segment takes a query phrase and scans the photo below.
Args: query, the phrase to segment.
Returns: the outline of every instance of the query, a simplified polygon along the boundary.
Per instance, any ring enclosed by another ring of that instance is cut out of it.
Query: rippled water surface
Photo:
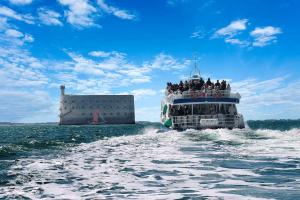
[[[275,121],[259,122],[249,122],[250,128],[243,130],[228,130],[224,129],[199,131],[189,130],[182,132],[162,129],[158,123],[139,123],[135,125],[97,126],[72,126],[38,125],[0,126],[0,199],[149,199],[300,199],[300,121]]]

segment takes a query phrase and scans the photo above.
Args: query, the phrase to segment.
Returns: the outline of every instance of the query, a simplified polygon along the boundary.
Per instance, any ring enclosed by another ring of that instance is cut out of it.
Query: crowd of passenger
[[[180,81],[178,84],[169,82],[167,84],[167,88],[168,94],[175,93],[181,93],[187,91],[201,91],[205,92],[210,91],[216,90],[214,91],[227,90],[231,90],[230,84],[229,83],[227,84],[225,80],[222,80],[221,83],[218,79],[215,83],[210,80],[210,78],[208,78],[206,82],[201,78],[198,80]]]

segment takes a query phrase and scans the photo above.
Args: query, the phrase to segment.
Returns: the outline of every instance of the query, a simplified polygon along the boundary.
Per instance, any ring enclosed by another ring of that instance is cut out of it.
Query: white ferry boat
[[[237,112],[236,104],[240,102],[241,97],[239,93],[235,93],[231,92],[230,85],[225,82],[227,81],[212,83],[210,79],[205,82],[200,75],[200,72],[195,62],[195,71],[191,75],[189,79],[185,81],[181,81],[177,84],[168,83],[165,93],[165,97],[161,102],[161,123],[166,127],[178,130],[193,129],[207,129],[226,128],[230,129],[237,128],[245,128],[243,116]]]

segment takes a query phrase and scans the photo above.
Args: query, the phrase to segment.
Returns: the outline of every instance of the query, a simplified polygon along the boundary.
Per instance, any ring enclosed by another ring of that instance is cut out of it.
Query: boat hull
[[[237,128],[241,129],[245,128],[245,124],[243,118],[243,116],[239,114],[233,115],[223,115],[217,114],[219,115],[199,115],[177,116],[171,116],[162,120],[161,123],[165,126],[169,128],[178,130],[195,129],[199,130],[204,129],[216,129],[223,128],[232,129]]]

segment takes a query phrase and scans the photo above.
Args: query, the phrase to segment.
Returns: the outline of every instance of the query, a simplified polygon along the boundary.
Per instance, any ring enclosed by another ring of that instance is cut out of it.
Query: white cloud
[[[0,31],[3,31],[9,28],[10,26],[7,21],[7,18],[3,17],[0,17]]]
[[[126,65],[122,65],[125,67],[118,71],[119,73],[124,75],[129,78],[126,79],[126,80],[128,84],[131,83],[144,83],[149,82],[151,81],[151,77],[146,74],[148,74],[152,71],[149,67],[145,66],[138,66],[131,64],[127,63]]]
[[[31,35],[27,34],[26,33],[23,39],[24,42],[33,42],[34,40],[34,39]]]
[[[127,11],[126,10],[122,10],[118,8],[108,5],[103,1],[105,0],[97,0],[98,4],[102,10],[103,11],[108,14],[111,14],[119,18],[124,19],[131,20],[136,18],[136,16],[132,14],[131,14]]]
[[[176,70],[181,70],[185,68],[189,65],[190,65],[190,60],[184,60],[180,61],[170,55],[164,54],[165,53],[161,53],[155,57],[154,61],[150,62],[147,62],[143,65],[146,67],[154,69],[158,69],[167,71]]]
[[[75,61],[74,65],[74,71],[81,73],[92,75],[104,75],[104,73],[103,71],[93,60],[87,59],[80,55],[76,54],[72,52],[68,52],[68,55]]]
[[[8,24],[6,20],[3,20],[3,18],[0,18],[0,25],[3,25],[1,30],[1,27],[0,30],[0,42],[2,45],[11,46],[11,45],[14,46],[16,45],[21,46],[25,44],[23,43],[30,43],[34,41],[34,39],[31,35],[24,33],[20,32],[20,31],[15,29],[10,25]]]
[[[250,34],[254,39],[253,46],[262,47],[270,44],[273,43],[277,42],[277,35],[282,33],[281,29],[277,27],[267,26],[265,27],[256,27]]]
[[[10,3],[17,5],[27,5],[32,3],[32,0],[9,0]]]
[[[4,22],[6,30],[0,30],[0,43],[2,44],[0,47],[0,84],[2,87],[2,89],[9,88],[37,87],[40,86],[48,84],[48,79],[41,71],[44,67],[41,61],[32,56],[30,52],[24,48],[24,44],[30,42],[34,40],[31,35],[21,32],[13,27],[2,20],[0,20],[3,25]]]
[[[292,109],[299,110],[300,103],[300,80],[295,80],[291,82],[287,82],[288,76],[284,76],[262,81],[255,79],[248,79],[237,82],[233,82],[231,85],[233,91],[240,93],[242,97],[240,106],[242,114],[245,114],[247,119],[254,119],[277,118],[286,118],[290,116],[294,116],[294,112],[291,112]],[[283,115],[278,114],[285,111],[287,112]],[[289,111],[284,109],[288,108]]]
[[[277,35],[282,33],[281,29],[277,27],[270,26],[262,27],[257,27],[252,31],[250,32],[250,36],[252,36],[253,40],[251,41],[250,39],[244,40],[236,38],[241,32],[246,30],[247,28],[248,20],[246,19],[240,19],[242,20],[237,20],[232,22],[227,26],[216,31],[212,37],[213,38],[224,38],[225,43],[228,43],[234,45],[238,45],[241,47],[248,47],[252,45],[254,47],[262,47],[277,42]]]
[[[235,45],[244,46],[248,46],[249,44],[249,42],[247,41],[243,41],[238,39],[230,38],[226,38],[225,41],[225,43],[227,43]]]
[[[214,36],[217,37],[228,37],[230,38],[238,34],[242,31],[246,30],[247,26],[248,19],[241,19],[239,20],[233,21],[227,26],[220,29],[215,32]]]
[[[19,122],[42,122],[51,121],[53,122],[58,121],[57,112],[58,114],[58,100],[54,100],[49,96],[47,92],[38,90],[39,91],[23,91],[17,90],[13,91],[9,90],[0,90],[0,121]]]
[[[93,51],[89,52],[89,55],[95,57],[104,58],[111,57],[109,56],[118,58],[122,59],[125,58],[126,54],[120,52],[114,51],[107,52],[105,51]]]
[[[11,37],[13,37],[18,38],[23,37],[23,33],[20,32],[16,30],[12,29],[9,29],[5,31],[6,36]]]
[[[131,91],[131,95],[132,94],[134,95],[136,100],[139,99],[144,98],[149,96],[153,96],[157,94],[157,92],[155,90],[151,89],[138,89]]]
[[[126,54],[120,52],[114,51],[109,52],[99,51],[93,51],[88,54],[96,56],[96,60],[84,57],[84,56],[71,52],[67,52],[69,56],[73,59],[73,64],[74,66],[73,70],[77,73],[89,74],[91,76],[102,76],[101,80],[105,80],[105,81],[109,80],[109,85],[114,87],[127,86],[131,85],[135,83],[145,83],[151,81],[151,77],[147,75],[153,70],[145,66],[138,66],[129,62],[126,57]]]
[[[191,36],[189,37],[194,38],[201,39],[205,37],[205,35],[204,31],[200,30],[196,30],[198,31],[193,32]]]
[[[28,87],[37,87],[45,85],[49,82],[48,78],[41,70],[41,63],[37,59],[27,55],[27,52],[25,51],[14,49],[6,49],[0,48],[1,57],[0,55],[1,62],[0,71],[0,83],[3,88],[10,88],[17,87],[15,88]],[[22,55],[14,54],[16,53],[22,53]]]
[[[111,52],[99,51],[93,51],[89,52],[89,55],[95,57],[107,57],[111,55]]]
[[[59,18],[62,16],[58,13],[54,11],[44,8],[40,8],[38,11],[39,20],[44,24],[47,25],[61,26],[63,25]]]
[[[94,21],[95,15],[97,15],[97,9],[87,0],[58,0],[61,5],[69,7],[68,8],[68,9],[65,13],[68,22],[73,25],[77,27],[84,27],[97,26]]]
[[[0,15],[13,19],[26,22],[26,23],[30,24],[34,24],[34,20],[32,16],[27,14],[28,15],[22,15],[17,13],[13,10],[9,8],[4,6],[0,6]]]

